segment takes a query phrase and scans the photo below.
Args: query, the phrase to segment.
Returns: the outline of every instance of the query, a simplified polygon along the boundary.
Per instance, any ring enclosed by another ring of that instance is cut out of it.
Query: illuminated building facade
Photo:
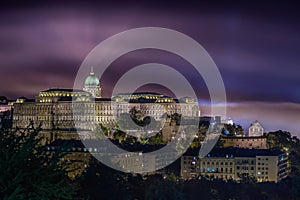
[[[41,134],[44,134],[48,140],[53,141],[57,139],[79,139],[76,130],[89,132],[95,130],[96,125],[102,124],[107,127],[113,128],[116,124],[118,116],[123,113],[127,113],[134,107],[142,112],[146,116],[152,116],[158,120],[164,113],[171,114],[176,112],[185,116],[195,117],[199,117],[199,110],[198,105],[192,98],[183,98],[179,100],[169,97],[154,93],[144,93],[120,94],[112,98],[101,98],[101,92],[100,83],[97,77],[92,73],[86,78],[83,90],[65,89],[51,89],[39,92],[39,95],[34,99],[19,98],[15,104],[14,102],[13,128],[23,128],[27,126],[32,119],[36,126],[42,123],[42,129]],[[93,137],[87,134],[86,139]]]
[[[221,140],[224,141],[223,146],[226,147],[235,147],[239,148],[260,149],[267,149],[267,138],[262,136],[245,137],[229,136],[221,136]]]
[[[85,80],[83,90],[90,93],[95,98],[101,98],[102,93],[101,84],[100,86],[100,81],[95,75],[93,71],[93,68],[91,68],[91,71],[87,78]]]
[[[194,156],[183,156],[181,159],[181,175],[183,179],[192,179],[201,176],[212,179],[234,180],[239,181],[250,176],[259,182],[278,182],[287,177],[287,155],[278,149],[252,149],[230,148],[225,148],[223,149],[215,149],[209,153],[206,157],[200,159]]]
[[[255,122],[250,125],[249,130],[249,135],[248,135],[249,137],[256,136],[263,136],[264,130],[260,123],[256,120],[255,121]]]

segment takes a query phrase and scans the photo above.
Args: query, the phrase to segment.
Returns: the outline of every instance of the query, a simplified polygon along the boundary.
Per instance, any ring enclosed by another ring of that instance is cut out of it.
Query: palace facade
[[[51,89],[39,92],[38,96],[34,99],[19,98],[13,107],[13,128],[25,128],[32,120],[37,127],[40,123],[42,129],[41,134],[45,134],[50,141],[58,139],[79,139],[77,130],[89,132],[94,130],[97,125],[101,124],[107,127],[111,128],[115,127],[119,116],[123,113],[129,113],[131,109],[135,108],[146,116],[151,116],[158,121],[164,113],[170,114],[179,113],[186,117],[196,117],[200,116],[198,105],[193,99],[189,98],[176,99],[159,94],[153,93],[146,93],[120,94],[110,98],[101,98],[102,89],[99,80],[92,71],[86,79],[82,90],[68,89]]]

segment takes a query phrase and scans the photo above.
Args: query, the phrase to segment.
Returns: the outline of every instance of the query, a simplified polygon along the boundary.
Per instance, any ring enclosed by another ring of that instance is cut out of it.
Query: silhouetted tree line
[[[223,180],[207,180],[204,178],[185,181],[181,180],[178,172],[180,160],[160,171],[160,174],[148,175],[144,175],[125,173],[114,170],[93,159],[88,168],[81,176],[74,180],[70,180],[67,176],[67,163],[61,162],[61,158],[65,155],[64,152],[57,152],[53,151],[51,157],[41,144],[38,135],[40,128],[33,127],[33,122],[29,127],[12,131],[8,129],[1,129],[0,140],[0,199],[99,199],[179,199],[263,199],[299,199],[300,193],[300,177],[299,173],[300,147],[299,139],[287,132],[283,131],[271,132],[266,135],[270,147],[278,146],[289,153],[289,161],[291,164],[291,173],[288,178],[279,183],[257,183],[245,180],[243,183],[237,183],[233,181],[224,182]]]
[[[1,129],[0,138],[0,199],[8,200],[27,199],[71,199],[75,193],[77,183],[70,180],[67,175],[67,164],[61,162],[61,158],[64,156],[64,152],[53,152],[50,154],[40,142],[42,138],[37,137],[41,127],[33,128],[33,121],[26,129],[18,129],[13,131],[6,129]]]

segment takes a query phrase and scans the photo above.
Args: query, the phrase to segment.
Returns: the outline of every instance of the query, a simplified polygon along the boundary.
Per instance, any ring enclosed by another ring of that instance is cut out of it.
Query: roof
[[[150,95],[148,94],[154,95],[158,95],[162,96],[163,95],[158,93],[152,92],[135,92],[131,93],[119,93],[115,96],[124,95],[140,95],[147,94]]]
[[[221,135],[222,138],[227,139],[266,139],[266,137],[264,136],[246,136],[242,137],[234,136],[227,136]]]
[[[77,89],[68,89],[56,88],[52,88],[54,89],[50,89],[42,91],[43,92],[54,92],[58,91],[73,92],[85,92],[85,91]]]
[[[0,101],[4,101],[3,100],[7,101],[7,98],[4,96],[0,96]]]
[[[81,140],[70,139],[72,140],[65,140],[59,139],[54,141],[48,145],[46,146],[50,147],[61,148],[65,147],[74,148],[101,148],[105,147],[104,142],[105,144],[105,140],[99,139],[90,139],[84,140],[84,144]]]
[[[92,87],[96,86],[100,86],[100,82],[98,78],[96,77],[94,73],[91,72],[89,76],[87,76],[87,78],[85,80],[84,86],[87,87],[92,86]]]
[[[277,148],[269,149],[254,149],[236,148],[230,147],[228,148],[216,148],[211,151],[206,157],[247,157],[266,156],[278,156],[284,154],[281,150]]]
[[[111,98],[95,98],[95,101],[111,101]]]

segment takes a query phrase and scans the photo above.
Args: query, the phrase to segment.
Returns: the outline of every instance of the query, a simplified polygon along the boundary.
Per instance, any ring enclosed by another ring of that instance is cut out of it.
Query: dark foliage
[[[1,130],[0,141],[0,199],[68,199],[72,199],[75,190],[75,186],[67,176],[66,166],[59,162],[62,155],[58,152],[55,152],[50,155],[40,143],[40,139],[36,139],[40,128],[35,129],[32,124],[28,128],[14,131],[6,130]]]

